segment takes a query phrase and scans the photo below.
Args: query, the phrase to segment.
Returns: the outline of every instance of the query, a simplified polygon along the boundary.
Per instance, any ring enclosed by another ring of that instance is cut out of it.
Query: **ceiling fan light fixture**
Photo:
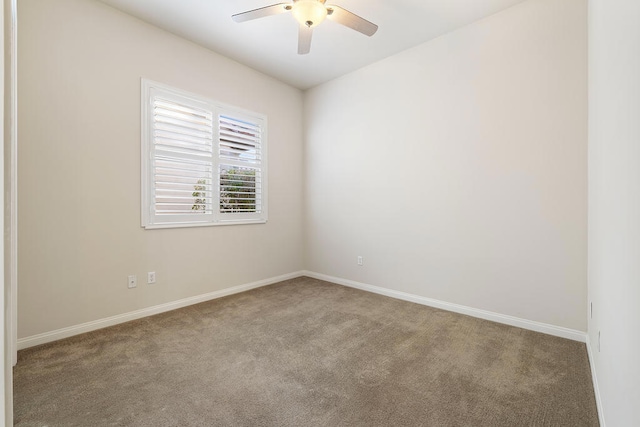
[[[327,10],[323,3],[317,0],[296,0],[292,7],[292,13],[294,17],[301,25],[305,25],[310,28],[317,26],[327,17]]]

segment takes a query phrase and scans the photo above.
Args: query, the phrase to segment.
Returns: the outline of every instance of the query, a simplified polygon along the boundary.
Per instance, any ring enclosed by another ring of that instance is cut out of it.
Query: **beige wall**
[[[19,339],[29,336],[296,271],[302,269],[549,324],[586,331],[586,0],[532,0],[309,91],[304,98],[301,92],[193,44],[134,19],[93,0],[22,0],[19,4],[19,236]],[[269,223],[261,225],[143,231],[140,226],[140,77],[145,77],[269,116]],[[138,289],[126,289],[126,275],[138,274]],[[157,271],[158,284],[145,285],[146,271]],[[356,256],[364,256],[365,266],[357,267]]]
[[[306,268],[314,272],[586,332],[586,269],[587,37],[585,0],[531,0],[478,22],[308,91],[305,96],[306,244]],[[356,256],[364,256],[364,266],[356,266]]]
[[[302,92],[92,0],[20,0],[19,5],[19,209],[19,338],[301,270],[302,265],[302,183]],[[140,80],[141,76],[269,116],[269,220],[268,224],[145,231],[140,226]],[[132,273],[138,276],[138,289],[128,290],[126,278]],[[156,271],[158,284],[146,285],[146,271]]]
[[[636,0],[589,0],[589,284],[589,298],[593,305],[593,315],[589,321],[589,334],[595,375],[601,400],[601,419],[605,419],[608,426],[640,426],[640,364],[637,357],[640,352],[640,312],[637,307],[640,300],[640,55],[640,3]]]

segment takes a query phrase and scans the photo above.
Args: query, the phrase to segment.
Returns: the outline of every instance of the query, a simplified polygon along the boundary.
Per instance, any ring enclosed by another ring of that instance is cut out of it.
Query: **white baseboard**
[[[587,334],[586,344],[589,362],[591,369],[592,380],[594,391],[597,409],[599,419],[600,427],[606,427],[603,411],[602,403],[599,388],[595,367],[595,363],[591,340],[589,335]]]
[[[19,339],[17,341],[17,346],[19,350],[96,330],[137,319],[169,311],[218,298],[273,284],[282,281],[302,276],[304,272],[300,271],[228,288],[213,292],[166,303],[118,315],[60,329]]]
[[[23,338],[18,339],[17,346],[19,350],[110,326],[169,311],[210,300],[273,284],[282,281],[302,276],[306,276],[394,298],[450,311],[547,334],[582,342],[587,342],[587,334],[579,331],[492,312],[389,289],[309,271],[300,271],[220,290],[126,313]]]
[[[462,314],[491,321],[564,338],[585,343],[588,335],[585,332],[543,323],[479,309],[420,296],[354,281],[326,275],[309,271],[302,271],[303,275],[314,278],[394,298]]]

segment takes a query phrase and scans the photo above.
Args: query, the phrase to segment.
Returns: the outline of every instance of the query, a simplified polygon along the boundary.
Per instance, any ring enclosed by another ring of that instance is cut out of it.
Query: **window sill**
[[[196,227],[222,226],[235,225],[260,224],[268,223],[266,219],[256,219],[254,220],[233,220],[214,222],[205,222],[175,223],[171,223],[153,224],[143,225],[142,228],[146,230],[155,229],[187,228]]]

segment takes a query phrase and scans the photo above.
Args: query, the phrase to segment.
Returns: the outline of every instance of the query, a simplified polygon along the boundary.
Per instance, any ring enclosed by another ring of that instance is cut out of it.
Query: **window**
[[[142,79],[142,226],[146,228],[158,228],[248,223],[263,223],[267,221],[266,166],[266,117],[223,104],[151,81]]]

